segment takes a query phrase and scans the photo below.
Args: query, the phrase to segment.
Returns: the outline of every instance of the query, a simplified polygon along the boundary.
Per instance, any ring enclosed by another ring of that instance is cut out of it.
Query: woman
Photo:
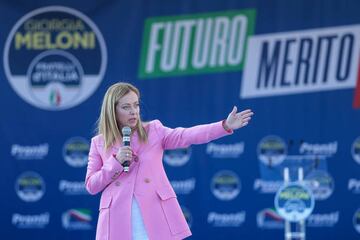
[[[102,192],[100,203],[96,240],[111,240],[152,239],[161,240],[182,239],[192,235],[183,215],[174,191],[167,177],[162,164],[163,151],[166,149],[185,148],[192,144],[202,144],[232,133],[236,129],[247,125],[253,114],[251,110],[247,110],[237,113],[237,107],[233,108],[226,120],[214,123],[187,128],[181,128],[171,129],[163,126],[158,119],[144,124],[140,118],[139,100],[140,94],[137,88],[127,83],[116,83],[109,88],[104,97],[100,116],[98,122],[98,135],[92,138],[85,183],[87,191],[91,194]],[[121,129],[125,126],[131,127],[131,146],[123,146],[122,137]],[[130,163],[129,172],[123,172],[125,162]]]

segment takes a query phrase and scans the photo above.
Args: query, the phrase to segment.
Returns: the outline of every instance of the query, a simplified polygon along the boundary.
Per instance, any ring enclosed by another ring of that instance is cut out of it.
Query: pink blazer
[[[225,131],[220,122],[192,127],[171,129],[163,126],[160,121],[155,120],[147,123],[148,143],[142,144],[139,140],[136,132],[131,136],[131,144],[134,154],[135,161],[131,164],[129,173],[123,173],[123,168],[113,156],[118,150],[121,145],[120,143],[115,144],[106,151],[104,147],[104,140],[101,134],[92,138],[85,182],[87,191],[91,194],[102,192],[100,202],[96,236],[97,240],[132,240],[131,219],[131,211],[132,197],[135,197],[139,204],[145,227],[150,240],[169,240],[182,239],[190,236],[191,232],[186,222],[174,191],[165,173],[162,161],[164,149],[185,148],[192,144],[203,144],[231,133]]]

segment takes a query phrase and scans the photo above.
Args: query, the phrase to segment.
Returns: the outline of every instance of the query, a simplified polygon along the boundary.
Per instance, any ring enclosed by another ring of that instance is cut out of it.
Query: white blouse
[[[143,220],[140,210],[140,208],[135,198],[136,197],[133,197],[132,204],[131,218],[132,224],[132,234],[133,240],[147,240],[149,239],[147,235]]]

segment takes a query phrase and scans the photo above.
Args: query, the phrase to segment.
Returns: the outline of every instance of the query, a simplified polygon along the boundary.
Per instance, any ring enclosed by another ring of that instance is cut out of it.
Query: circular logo
[[[165,150],[164,155],[164,161],[169,165],[175,167],[179,167],[184,165],[189,161],[191,154],[191,148],[185,148],[183,149]]]
[[[17,179],[15,185],[15,190],[19,198],[26,202],[33,202],[37,201],[41,199],[45,192],[45,183],[40,175],[35,172],[34,172],[28,171],[30,172],[25,172],[20,175]]]
[[[70,139],[64,144],[63,151],[63,156],[65,160],[70,166],[75,167],[83,167],[87,165],[88,159],[88,155],[90,147],[89,143],[86,139],[79,137],[75,137]]]
[[[12,29],[6,40],[3,59],[5,72],[10,84],[14,90],[23,100],[36,107],[47,110],[64,110],[80,104],[93,94],[102,80],[105,71],[107,59],[107,52],[105,42],[101,33],[91,19],[75,9],[59,6],[50,6],[31,11],[18,20]]]
[[[241,183],[238,177],[234,172],[226,170],[218,172],[212,179],[211,186],[212,194],[213,192],[214,196],[221,200],[226,201],[232,200],[233,199],[237,197],[237,196],[240,192],[241,187]]]
[[[280,138],[276,136],[268,136],[263,138],[260,142],[257,147],[258,158],[259,158],[261,162],[270,167],[279,165],[283,162],[287,154],[287,148],[285,142]]]
[[[289,221],[293,222],[297,222],[306,219],[312,212],[314,208],[314,197],[309,189],[303,185],[296,183],[290,183],[280,188],[276,194],[275,199],[275,207],[280,216]]]
[[[353,158],[359,165],[360,163],[360,137],[358,137],[354,142],[352,145],[352,149],[351,150]]]
[[[357,209],[357,210],[354,215],[353,218],[353,224],[357,232],[360,234],[360,209]]]
[[[334,182],[332,177],[327,172],[320,170],[314,170],[305,177],[305,184],[312,192],[316,200],[325,200],[330,197],[334,190]]]

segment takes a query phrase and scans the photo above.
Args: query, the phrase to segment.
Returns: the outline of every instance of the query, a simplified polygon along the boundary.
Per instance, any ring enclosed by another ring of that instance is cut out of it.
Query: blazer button
[[[149,178],[145,178],[144,181],[146,183],[150,183],[151,180]]]
[[[118,181],[116,181],[115,184],[116,186],[120,186],[122,184]]]

